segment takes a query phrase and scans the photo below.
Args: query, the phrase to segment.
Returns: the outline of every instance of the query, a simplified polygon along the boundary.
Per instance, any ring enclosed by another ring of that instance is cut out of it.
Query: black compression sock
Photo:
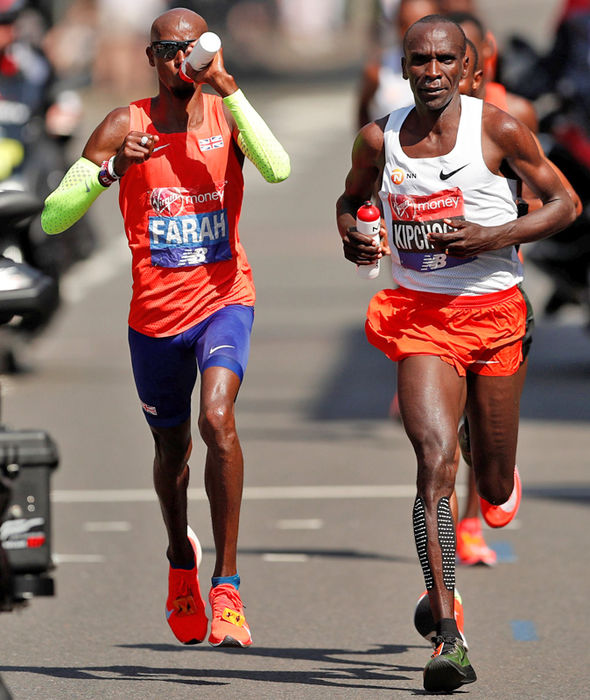
[[[458,629],[456,622],[454,618],[442,618],[436,625],[437,636],[448,636],[457,638],[462,639]]]

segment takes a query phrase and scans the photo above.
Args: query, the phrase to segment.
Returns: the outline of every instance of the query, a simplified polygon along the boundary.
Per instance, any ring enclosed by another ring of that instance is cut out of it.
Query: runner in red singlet
[[[191,449],[191,399],[198,368],[201,373],[199,431],[206,446],[205,485],[209,500],[216,554],[209,598],[212,614],[209,642],[215,646],[250,646],[252,639],[238,590],[237,543],[243,480],[243,457],[235,426],[234,406],[248,359],[255,293],[251,270],[239,239],[238,227],[244,188],[242,169],[245,154],[271,183],[287,178],[290,169],[289,158],[226,70],[221,50],[199,73],[187,67],[188,81],[181,76],[180,67],[208,26],[203,18],[190,10],[178,8],[163,13],[153,22],[147,56],[159,79],[158,95],[112,111],[90,136],[81,158],[46,202],[41,222],[49,234],[61,233],[86,211],[95,197],[117,179],[121,183],[119,200],[132,257],[133,291],[129,316],[129,340],[133,370],[140,402],[155,443],[154,482],[167,532],[169,571],[165,617],[177,639],[186,645],[204,641],[209,625],[198,576],[200,544],[188,526],[187,495]],[[217,94],[204,94],[202,84],[207,83]]]

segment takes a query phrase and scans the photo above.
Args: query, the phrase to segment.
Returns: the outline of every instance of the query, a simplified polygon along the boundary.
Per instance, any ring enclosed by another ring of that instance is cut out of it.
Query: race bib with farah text
[[[223,206],[225,182],[222,183],[211,183],[207,190],[195,190],[178,187],[166,187],[156,188],[148,193],[150,209],[148,216],[148,224],[151,259],[152,265],[169,268],[190,267],[232,259],[229,235],[227,211]]]

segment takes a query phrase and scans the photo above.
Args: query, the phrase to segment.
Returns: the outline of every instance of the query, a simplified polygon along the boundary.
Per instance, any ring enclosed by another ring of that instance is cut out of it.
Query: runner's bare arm
[[[542,207],[524,216],[499,226],[483,227],[472,222],[446,221],[453,228],[445,233],[430,234],[430,238],[437,247],[456,257],[469,257],[483,252],[534,241],[547,237],[568,226],[576,217],[574,203],[544,155],[539,149],[531,132],[524,124],[491,105],[485,105],[482,126],[482,139],[485,161],[491,171],[498,174],[502,160],[506,160],[511,168],[543,203]]]
[[[344,191],[337,201],[336,208],[338,228],[343,244],[345,258],[357,264],[368,264],[385,255],[390,253],[382,235],[382,242],[379,247],[375,246],[370,238],[356,231],[356,212],[365,201],[370,200],[374,191],[375,183],[379,182],[383,170],[384,148],[383,130],[387,119],[383,119],[366,125],[359,131],[354,143],[352,153],[352,166],[346,178]]]
[[[83,151],[83,157],[99,165],[104,161],[114,156],[113,166],[117,176],[122,177],[133,164],[143,162],[150,157],[154,147],[160,138],[156,135],[142,132],[129,132],[130,122],[129,107],[114,109],[97,127],[90,137]]]
[[[578,216],[582,213],[583,207],[582,203],[577,193],[563,172],[551,160],[547,159],[549,164],[555,172],[575,205],[576,216]],[[542,202],[532,195],[528,187],[523,186],[523,196],[529,206],[529,211],[532,211],[542,206]],[[540,150],[542,151],[542,147],[537,137],[533,134],[535,140]]]
[[[150,156],[154,145],[159,137],[137,132],[129,132],[129,108],[119,108],[112,111],[95,130],[88,141],[81,158],[72,165],[55,191],[47,197],[41,219],[43,230],[49,234],[59,234],[71,226],[85,214],[98,196],[107,189],[110,184],[123,175],[133,163],[142,162]]]

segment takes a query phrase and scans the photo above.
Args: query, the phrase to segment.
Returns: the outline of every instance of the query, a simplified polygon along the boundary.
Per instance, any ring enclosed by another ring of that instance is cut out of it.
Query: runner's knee
[[[192,450],[192,442],[190,432],[190,427],[186,430],[180,426],[177,428],[166,428],[162,429],[152,427],[152,432],[154,440],[155,452],[155,466],[166,469],[176,468],[178,470],[184,468],[188,461]]]
[[[203,439],[208,446],[215,446],[221,449],[227,448],[236,438],[236,434],[233,403],[227,402],[217,404],[205,407],[201,411],[198,423],[200,433]]]
[[[454,488],[457,464],[456,455],[456,450],[452,448],[446,449],[439,447],[435,449],[425,449],[418,454],[417,488],[418,494],[427,502],[438,502],[441,497],[450,497]]]

